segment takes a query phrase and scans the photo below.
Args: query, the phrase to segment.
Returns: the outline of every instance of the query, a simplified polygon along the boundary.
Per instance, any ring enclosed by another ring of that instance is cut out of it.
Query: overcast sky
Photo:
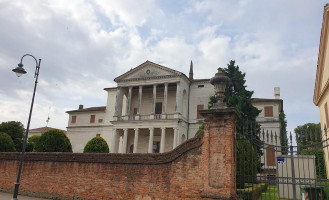
[[[80,103],[86,107],[106,105],[107,96],[103,88],[116,86],[114,78],[148,60],[188,74],[190,60],[194,60],[194,78],[211,78],[219,67],[225,67],[230,60],[234,60],[246,74],[247,88],[254,91],[254,97],[265,98],[274,98],[273,88],[277,86],[281,88],[281,97],[284,102],[284,110],[287,116],[288,129],[292,131],[296,126],[310,122],[319,123],[319,112],[312,100],[324,4],[328,1],[320,0],[277,0],[273,1],[255,0],[212,0],[206,1],[189,0],[153,1],[120,0],[115,1],[103,0],[55,0],[31,0],[27,1],[7,0],[0,0],[0,122],[12,120],[20,121],[26,126],[34,83],[35,61],[29,57],[24,58],[23,63],[28,73],[18,79],[11,70],[15,68],[24,54],[29,53],[42,59],[39,80],[31,124],[31,128],[45,126],[50,107],[50,121],[48,126],[57,128],[66,129],[68,118],[67,110],[77,109]]]

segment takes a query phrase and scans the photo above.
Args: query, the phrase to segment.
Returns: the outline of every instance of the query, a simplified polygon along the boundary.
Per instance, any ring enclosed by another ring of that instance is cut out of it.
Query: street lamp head
[[[23,67],[23,65],[24,64],[20,63],[17,65],[19,66],[12,70],[12,71],[16,73],[17,77],[21,77],[20,76],[27,73]]]

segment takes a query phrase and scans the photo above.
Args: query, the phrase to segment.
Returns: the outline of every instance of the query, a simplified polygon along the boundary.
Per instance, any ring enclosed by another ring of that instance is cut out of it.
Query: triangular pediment
[[[114,81],[118,82],[123,81],[132,81],[142,79],[148,79],[166,77],[173,77],[182,75],[182,73],[178,71],[169,68],[149,61],[147,61],[129,71],[114,79]]]

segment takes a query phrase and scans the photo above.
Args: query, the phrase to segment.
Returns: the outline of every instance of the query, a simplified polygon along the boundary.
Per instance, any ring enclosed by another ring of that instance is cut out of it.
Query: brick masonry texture
[[[235,111],[229,110],[219,110],[203,113],[206,118],[205,132],[185,142],[172,151],[160,154],[95,154],[73,153],[26,153],[21,179],[20,192],[32,196],[56,199],[130,199],[145,200],[158,199],[236,199],[235,188],[235,154],[234,137],[235,123],[237,115]],[[20,153],[0,153],[0,190],[7,191],[12,190],[17,174]]]

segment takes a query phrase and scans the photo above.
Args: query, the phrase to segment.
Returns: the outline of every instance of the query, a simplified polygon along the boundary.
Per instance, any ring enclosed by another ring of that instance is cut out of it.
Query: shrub
[[[36,144],[39,140],[41,136],[39,135],[34,135],[28,138],[27,148],[26,146],[26,151],[29,152],[35,151],[34,148]]]
[[[72,152],[72,146],[69,139],[63,131],[56,129],[52,129],[42,134],[37,142],[34,147],[34,151],[39,152]]]
[[[244,189],[237,189],[237,194],[239,198],[239,199],[248,200],[256,200],[260,198],[261,194],[267,190],[268,185],[266,184],[254,184],[249,187],[245,187]]]
[[[0,131],[0,152],[14,152],[16,151],[14,143],[11,137],[7,134],[5,133],[1,133]]]
[[[109,153],[109,148],[107,143],[102,137],[98,136],[92,138],[86,145],[84,149],[84,153]]]
[[[21,122],[13,121],[10,121],[6,122],[2,122],[0,125],[0,132],[2,132],[8,134],[11,138],[14,144],[16,151],[18,152],[22,151],[23,144],[24,140],[24,132],[25,130],[23,125]]]

